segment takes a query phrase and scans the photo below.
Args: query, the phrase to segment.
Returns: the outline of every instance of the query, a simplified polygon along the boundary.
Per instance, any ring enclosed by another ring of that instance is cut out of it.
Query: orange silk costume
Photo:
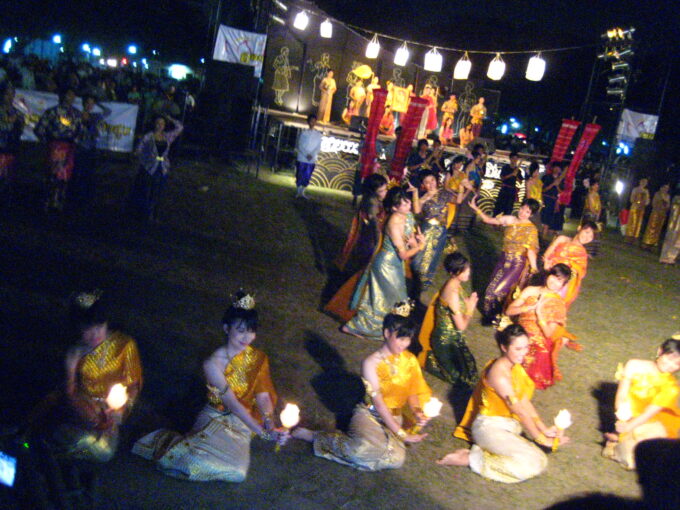
[[[567,310],[577,297],[580,289],[581,283],[587,272],[588,256],[585,246],[566,241],[556,246],[551,255],[546,261],[551,267],[559,263],[566,264],[572,271],[572,275],[567,285],[565,286],[563,295]]]
[[[482,371],[482,376],[479,381],[472,396],[469,401],[463,418],[456,428],[453,435],[458,438],[472,442],[471,429],[472,424],[478,415],[505,417],[519,421],[518,417],[512,412],[506,403],[487,382],[486,377],[491,365],[497,360],[490,360]],[[521,364],[514,364],[511,370],[511,379],[514,395],[520,401],[524,399],[531,400],[536,386]]]
[[[227,365],[224,373],[227,384],[234,392],[236,397],[252,416],[261,417],[256,404],[256,396],[261,393],[269,393],[273,406],[276,406],[277,395],[271,379],[268,357],[261,351],[248,345],[244,350],[234,357]],[[225,411],[224,406],[219,395],[219,390],[215,387],[208,385],[208,401],[210,405],[219,411]]]
[[[563,332],[566,325],[567,311],[564,300],[559,294],[546,290],[541,297],[535,296],[529,296],[526,300],[526,305],[530,306],[538,303],[537,308],[519,315],[518,322],[528,333],[530,342],[529,351],[525,357],[523,364],[524,368],[535,384],[537,389],[544,389],[554,384],[556,380],[562,380],[557,365],[557,354],[561,345],[561,337],[557,337],[557,334]],[[546,337],[538,322],[539,311],[542,320],[546,323],[557,323],[559,327],[551,339]]]

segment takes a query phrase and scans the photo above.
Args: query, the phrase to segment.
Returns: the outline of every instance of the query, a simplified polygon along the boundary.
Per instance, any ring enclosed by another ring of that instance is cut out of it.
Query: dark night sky
[[[680,11],[677,0],[659,0],[644,3],[632,0],[596,0],[573,2],[553,0],[470,1],[318,0],[316,4],[336,18],[365,28],[431,44],[482,50],[522,50],[598,43],[601,33],[611,26],[636,26],[636,80],[630,92],[628,106],[655,114],[671,57],[675,60],[661,126],[671,135],[676,128],[674,119],[680,112],[680,63],[674,54],[678,51],[677,34],[680,29]],[[70,0],[66,2],[0,0],[3,14],[0,25],[2,35],[18,32],[45,36],[57,30],[78,39],[123,49],[128,42],[137,41],[143,48],[160,50],[163,55],[194,62],[208,52],[208,12],[216,0],[103,1],[99,0]],[[578,114],[585,95],[596,50],[592,49],[545,55],[547,69],[545,78],[539,83],[527,82],[523,75],[528,56],[506,56],[507,73],[498,86],[502,93],[501,113],[555,119]],[[490,56],[472,55],[473,67],[472,77],[483,78]],[[459,55],[444,54],[446,65],[454,65]],[[231,5],[240,4],[245,11],[248,0],[236,0]],[[422,60],[422,53],[412,55],[416,60]]]

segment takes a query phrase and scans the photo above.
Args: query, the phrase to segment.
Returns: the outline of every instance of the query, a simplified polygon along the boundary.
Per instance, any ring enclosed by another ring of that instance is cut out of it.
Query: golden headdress
[[[90,292],[82,292],[76,295],[74,300],[77,306],[85,310],[90,308],[103,296],[103,291],[96,289]]]
[[[409,299],[405,299],[407,300],[396,303],[390,313],[404,317],[408,317],[412,311],[415,307],[415,303]]]
[[[246,293],[245,295],[240,298],[236,299],[232,302],[232,307],[245,310],[252,310],[255,306],[255,298],[251,295]]]

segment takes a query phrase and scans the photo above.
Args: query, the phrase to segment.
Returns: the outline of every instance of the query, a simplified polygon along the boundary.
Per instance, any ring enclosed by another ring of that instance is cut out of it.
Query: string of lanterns
[[[457,80],[467,80],[473,66],[468,53],[489,54],[495,55],[490,62],[486,74],[489,79],[496,81],[501,80],[506,70],[506,64],[502,58],[502,54],[533,54],[528,62],[525,74],[527,80],[536,82],[542,80],[546,69],[546,61],[542,58],[541,53],[564,51],[586,48],[595,45],[582,45],[569,47],[548,49],[537,51],[509,51],[499,52],[464,50],[453,48],[433,47],[425,54],[423,67],[428,72],[441,72],[443,65],[443,57],[437,48],[447,51],[462,52],[463,54],[454,67],[453,78]],[[377,59],[381,49],[379,36],[403,42],[394,55],[394,65],[405,66],[410,58],[410,51],[406,41],[384,34],[375,33],[366,46],[365,55],[367,59]],[[294,16],[293,27],[298,30],[303,31],[309,26],[310,16],[306,10],[302,10]],[[319,25],[320,37],[325,38],[332,38],[333,30],[333,22],[327,17]],[[278,0],[274,3],[283,10],[287,10],[287,6]],[[278,17],[272,16],[275,21],[285,25],[285,21]],[[366,32],[364,29],[347,24],[344,26]],[[411,45],[430,47],[431,46],[409,41]]]

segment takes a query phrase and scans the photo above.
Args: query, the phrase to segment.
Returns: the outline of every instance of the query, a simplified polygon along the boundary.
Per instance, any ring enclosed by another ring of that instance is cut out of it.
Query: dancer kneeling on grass
[[[402,410],[407,403],[421,427],[428,422],[422,411],[422,406],[430,399],[431,391],[424,379],[415,356],[407,350],[415,332],[415,325],[411,319],[400,314],[408,315],[410,306],[402,303],[391,313],[384,318],[383,325],[384,342],[381,348],[366,358],[362,364],[362,375],[366,388],[366,403],[361,403],[356,406],[347,434],[316,432],[300,427],[295,428],[292,432],[293,437],[313,442],[315,455],[366,471],[400,468],[404,464],[406,450],[405,443],[418,443],[428,435],[409,432],[402,428]]]
[[[207,380],[208,402],[199,415],[190,433],[184,437],[175,432],[162,429],[149,434],[138,441],[132,451],[145,458],[156,461],[160,470],[171,476],[196,481],[218,480],[241,483],[246,478],[250,459],[250,441],[254,434],[265,440],[287,441],[288,433],[274,428],[273,413],[277,396],[270,377],[268,358],[264,353],[250,346],[256,335],[258,316],[253,298],[241,291],[235,295],[234,302],[224,315],[223,327],[227,337],[226,344],[215,351],[202,365]]]
[[[543,447],[551,447],[556,437],[561,445],[570,440],[554,427],[547,427],[539,416],[531,401],[535,386],[521,365],[528,351],[529,340],[525,330],[520,325],[511,325],[497,334],[497,340],[501,353],[500,357],[489,362],[482,372],[480,380],[466,410],[465,416],[454,432],[455,436],[473,443],[471,449],[460,449],[439,460],[437,464],[446,465],[468,466],[476,473],[493,480],[506,483],[515,483],[537,476],[547,468],[547,457],[540,448],[521,436],[523,429],[534,442]]]
[[[680,409],[677,402],[680,388],[673,374],[680,369],[680,334],[662,343],[657,352],[655,361],[634,359],[630,360],[623,366],[619,365],[616,376],[619,383],[615,399],[616,415],[618,420],[615,425],[616,433],[605,433],[606,445],[603,451],[603,456],[615,460],[628,469],[635,469],[634,454],[635,448],[640,441],[655,438],[678,438],[680,426]]]

